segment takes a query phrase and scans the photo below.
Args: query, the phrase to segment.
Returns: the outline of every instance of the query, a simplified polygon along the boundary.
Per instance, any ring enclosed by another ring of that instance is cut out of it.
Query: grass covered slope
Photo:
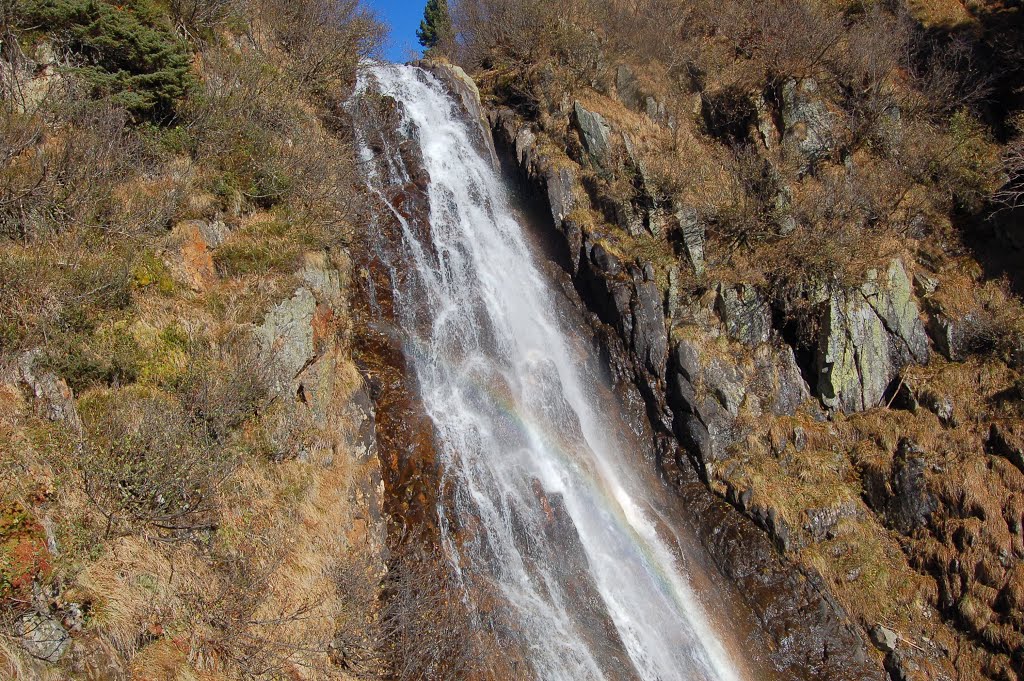
[[[1013,3],[652,0],[638,3],[598,0],[561,3],[462,0],[452,7],[457,38],[438,47],[473,73],[522,166],[535,168],[546,188],[575,273],[596,243],[615,260],[609,272],[650,262],[663,295],[671,346],[665,390],[686,409],[675,414],[675,428],[711,487],[766,528],[786,557],[823,578],[897,678],[1019,679],[1024,663],[1024,573],[1022,401],[1024,397],[1024,308],[1020,299],[1022,250],[1019,150],[1024,134],[1021,10]]]
[[[383,536],[374,507],[375,463],[367,448],[371,409],[349,355],[348,244],[365,211],[345,118],[339,108],[354,84],[356,64],[380,44],[384,29],[356,2],[245,0],[189,1],[7,0],[0,5],[0,674],[5,679],[66,678],[348,678],[377,672],[372,616]]]

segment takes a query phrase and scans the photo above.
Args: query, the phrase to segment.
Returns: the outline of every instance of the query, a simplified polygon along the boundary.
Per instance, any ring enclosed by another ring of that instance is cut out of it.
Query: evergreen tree
[[[424,12],[424,17],[416,34],[421,45],[429,50],[435,48],[450,34],[452,26],[447,0],[427,0]]]

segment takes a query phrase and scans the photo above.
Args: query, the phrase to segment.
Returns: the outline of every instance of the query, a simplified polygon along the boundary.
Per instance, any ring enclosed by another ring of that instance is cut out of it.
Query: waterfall
[[[394,189],[411,181],[400,150],[362,143],[369,186],[399,224],[402,246],[386,256],[393,275],[396,323],[427,414],[433,422],[448,499],[436,510],[444,551],[473,608],[473,593],[484,587],[500,601],[530,665],[530,676],[546,681],[592,679],[700,679],[732,681],[742,677],[734,648],[722,639],[729,619],[702,596],[691,572],[692,567],[650,496],[654,476],[638,472],[637,456],[625,456],[633,445],[596,395],[608,389],[588,366],[579,341],[562,317],[554,287],[541,270],[500,173],[475,145],[474,125],[433,75],[414,66],[366,64],[355,97],[373,89],[399,102],[400,136],[417,142],[428,175],[429,224],[418,224],[391,199]]]

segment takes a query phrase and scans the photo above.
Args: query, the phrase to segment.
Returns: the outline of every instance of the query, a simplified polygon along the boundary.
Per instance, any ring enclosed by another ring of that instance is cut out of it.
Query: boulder
[[[896,633],[890,629],[881,625],[875,625],[870,632],[872,641],[879,650],[889,653],[896,649],[898,638]]]
[[[71,644],[71,636],[59,621],[48,615],[35,612],[21,616],[15,623],[14,631],[19,643],[29,654],[38,659],[51,663],[56,663],[64,656]]]
[[[592,112],[583,107],[579,102],[575,102],[573,109],[573,122],[580,134],[585,148],[590,157],[599,165],[603,165],[607,158],[611,148],[610,134],[611,128],[602,116],[596,112]]]
[[[771,330],[771,313],[767,302],[763,300],[754,287],[742,284],[731,286],[720,284],[717,290],[716,308],[725,325],[728,336],[746,345],[756,345],[767,341]]]
[[[630,109],[637,110],[642,110],[645,97],[641,92],[634,73],[632,69],[625,64],[617,66],[615,82],[617,96],[624,106]]]

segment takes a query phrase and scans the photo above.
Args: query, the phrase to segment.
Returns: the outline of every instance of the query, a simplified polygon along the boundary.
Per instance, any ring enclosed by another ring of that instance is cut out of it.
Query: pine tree
[[[416,34],[421,45],[429,50],[438,46],[450,34],[452,26],[447,0],[427,0],[424,12],[424,17]]]

